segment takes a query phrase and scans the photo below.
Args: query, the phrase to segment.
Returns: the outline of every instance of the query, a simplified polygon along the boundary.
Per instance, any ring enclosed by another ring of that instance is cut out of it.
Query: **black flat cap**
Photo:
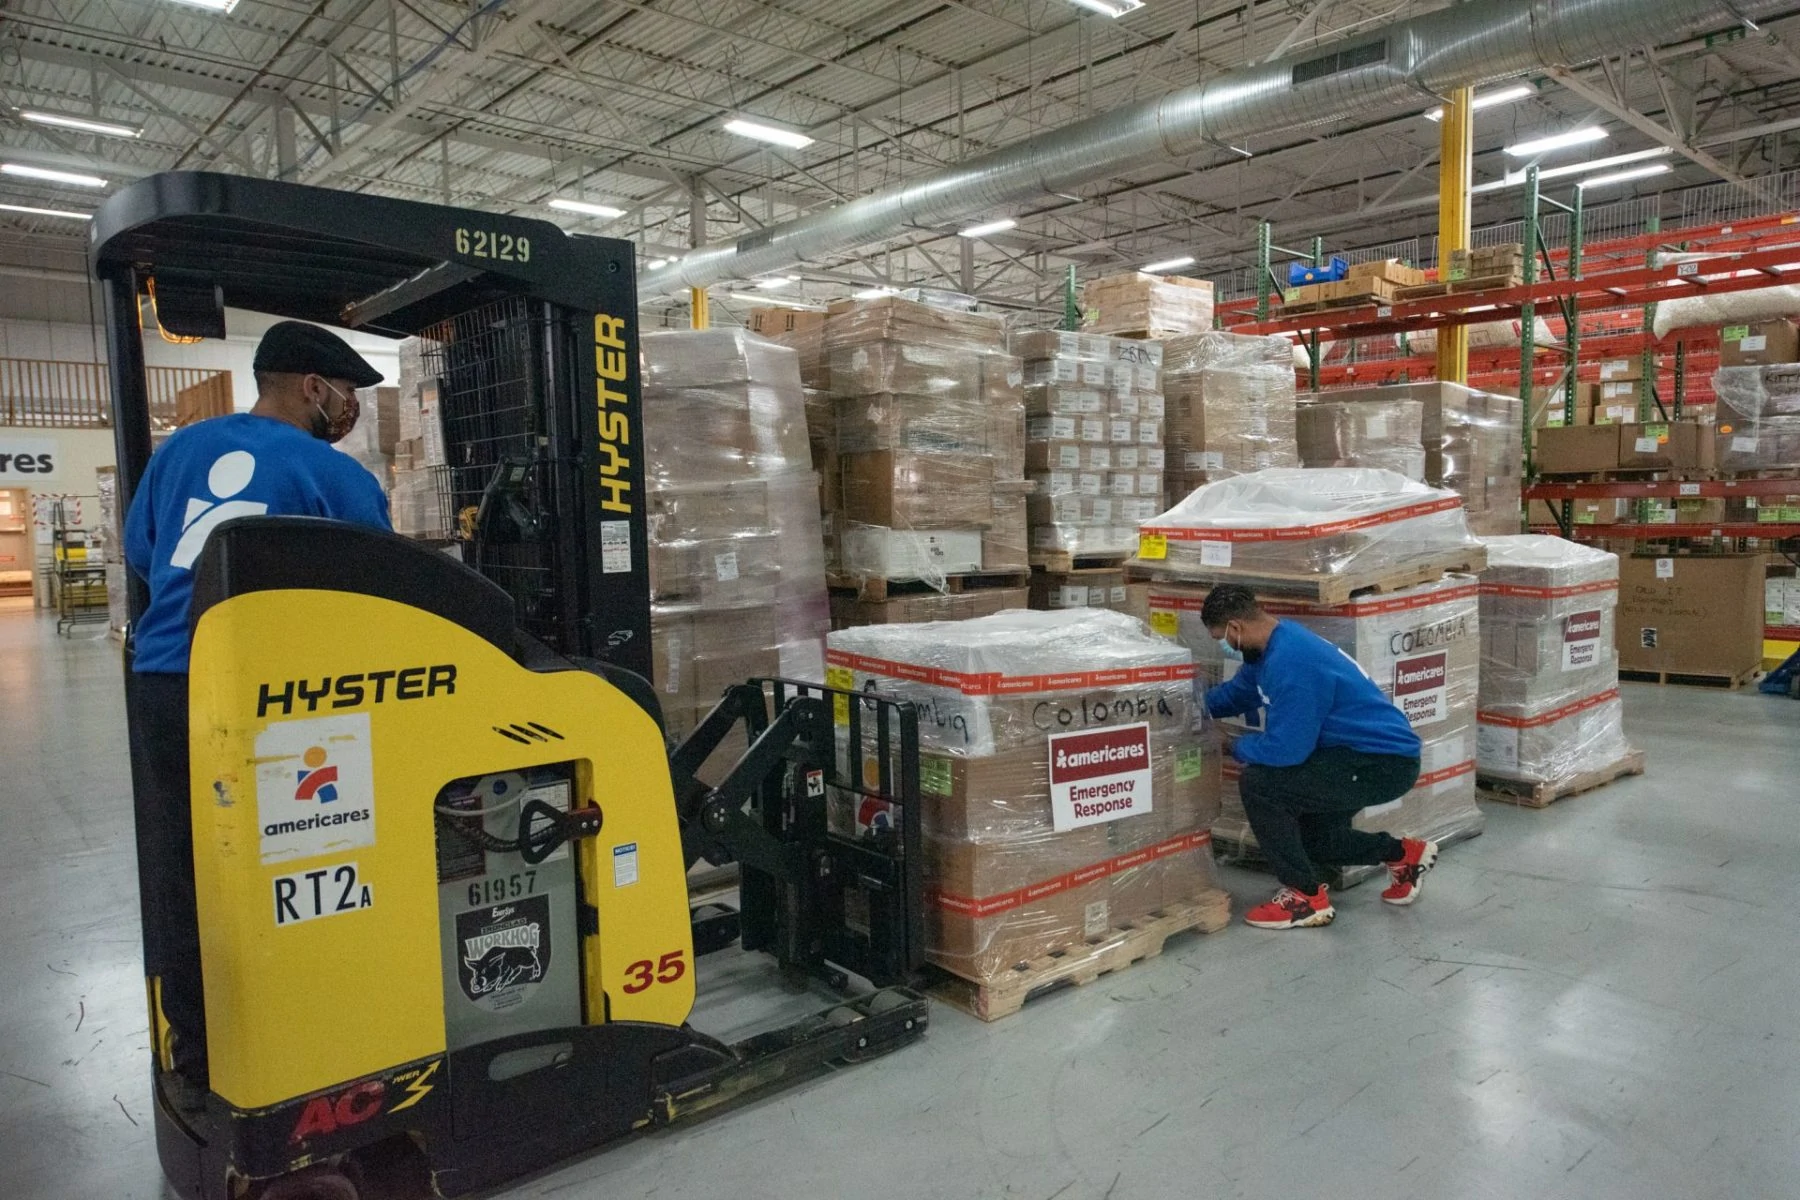
[[[356,388],[372,387],[385,378],[339,336],[323,328],[297,321],[283,321],[270,327],[260,342],[253,361],[254,372],[265,373],[315,374],[326,378],[347,380]]]

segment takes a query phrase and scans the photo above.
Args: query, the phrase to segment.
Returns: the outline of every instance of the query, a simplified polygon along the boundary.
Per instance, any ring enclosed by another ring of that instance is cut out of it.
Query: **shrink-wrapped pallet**
[[[1206,482],[1265,469],[1300,466],[1296,424],[1296,390],[1292,343],[1285,337],[1244,335],[1215,331],[1170,340],[1165,346],[1165,388],[1169,446],[1169,501],[1172,505]]]
[[[1166,465],[1164,403],[1161,388],[1162,345],[1152,342],[1065,331],[1032,331],[1012,338],[1012,352],[1021,360],[1026,429],[1025,466],[1036,487],[1029,500],[1030,550],[1042,561],[1089,556],[1123,557],[1135,549],[1137,524],[1159,510]]]
[[[1214,294],[1212,282],[1141,272],[1130,272],[1089,281],[1083,288],[1083,330],[1097,334],[1128,333],[1162,338],[1211,330],[1214,319]]]
[[[648,333],[642,339],[654,680],[671,738],[685,737],[731,683],[774,674],[821,679],[823,636],[829,626],[819,500],[795,351],[742,329]]]
[[[1139,563],[1169,577],[1209,582],[1240,582],[1274,591],[1317,588],[1321,575],[1373,582],[1436,564],[1474,566],[1482,560],[1480,542],[1469,534],[1461,499],[1451,492],[1417,483],[1393,472],[1368,468],[1270,469],[1207,484],[1140,528]]]
[[[1479,765],[1482,776],[1511,781],[1556,784],[1611,767],[1631,752],[1623,734],[1614,628],[1619,582],[1619,561],[1612,553],[1551,536],[1516,535],[1485,539],[1489,564],[1481,578],[1482,669],[1479,708]]]
[[[1351,404],[1323,401],[1300,405],[1297,415],[1298,446],[1301,464],[1308,468],[1339,467],[1369,467],[1393,471],[1417,482],[1423,482],[1426,456],[1422,444],[1423,403],[1405,399],[1385,402]]]
[[[830,683],[852,690],[874,690],[915,704],[919,711],[922,807],[928,887],[927,956],[934,963],[976,982],[988,982],[1043,954],[1082,951],[1128,923],[1216,894],[1207,829],[1217,812],[1219,758],[1215,744],[1193,730],[1191,656],[1122,614],[1098,611],[1019,612],[954,622],[870,626],[831,633],[828,654]]]
[[[1715,420],[1717,442],[1716,465],[1722,471],[1741,472],[1800,467],[1800,364],[1722,367],[1713,374],[1713,385],[1717,400]]]

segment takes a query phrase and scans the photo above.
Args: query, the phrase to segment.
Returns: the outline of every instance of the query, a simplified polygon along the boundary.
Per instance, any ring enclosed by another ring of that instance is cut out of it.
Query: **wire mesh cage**
[[[548,385],[543,375],[548,327],[542,308],[521,297],[511,297],[453,316],[426,332],[423,354],[426,376],[435,378],[446,465],[436,472],[440,513],[452,539],[462,543],[464,560],[512,596],[521,629],[559,649],[565,630],[554,524],[556,508],[550,490]]]

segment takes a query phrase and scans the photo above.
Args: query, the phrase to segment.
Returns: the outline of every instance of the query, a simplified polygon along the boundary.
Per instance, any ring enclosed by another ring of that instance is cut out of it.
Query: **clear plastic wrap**
[[[867,301],[851,301],[833,305],[824,327],[822,342],[828,360],[843,347],[890,341],[950,352],[960,351],[973,355],[1005,349],[1005,333],[1002,319],[991,315],[952,311],[900,297],[889,297]],[[831,385],[834,391],[845,391],[834,376]],[[878,391],[907,389],[874,388]]]
[[[1476,801],[1475,733],[1472,722],[1466,720],[1460,727],[1448,729],[1422,743],[1420,776],[1414,787],[1394,802],[1362,810],[1352,821],[1356,829],[1448,843],[1480,834],[1486,821]],[[1228,730],[1222,771],[1221,812],[1212,829],[1222,861],[1260,862],[1257,843],[1244,811],[1238,782],[1243,768],[1230,757]],[[1343,883],[1353,883],[1380,872],[1379,866],[1342,868]]]
[[[1030,502],[1031,551],[1040,556],[1125,556],[1136,548],[1136,525],[1160,509],[1164,485],[1164,400],[1160,390],[1163,349],[1158,343],[1065,331],[1035,331],[1014,336],[1013,351],[1022,357],[1026,389],[1026,469],[1037,489]]]
[[[1800,313],[1800,285],[1780,285],[1770,287],[1715,294],[1699,294],[1657,303],[1654,310],[1653,325],[1655,337],[1660,340],[1674,330],[1790,317]],[[1731,269],[1727,263],[1720,266],[1723,271]]]
[[[1260,470],[1302,465],[1297,446],[1296,387],[1291,343],[1284,337],[1210,332],[1169,340],[1164,354],[1169,473],[1168,503],[1172,506],[1206,482]]]
[[[1217,813],[1220,758],[1214,740],[1191,730],[1190,668],[1184,650],[1149,636],[1137,622],[1118,613],[1009,612],[962,622],[856,628],[831,634],[829,657],[834,683],[859,690],[868,687],[920,704],[921,777],[928,891],[927,956],[946,969],[980,983],[1048,952],[1079,949],[1110,936],[1118,927],[1181,903],[1204,898],[1216,888],[1207,830]],[[1101,765],[1078,784],[1133,798],[1128,806],[1081,812],[1079,789],[1054,798],[1051,761],[1068,766],[1073,752]]]
[[[1355,404],[1323,402],[1304,404],[1298,408],[1297,431],[1301,464],[1308,468],[1335,467],[1370,467],[1393,471],[1417,482],[1423,482],[1426,459],[1422,443],[1423,403],[1405,399],[1386,402]]]
[[[1212,329],[1214,318],[1214,295],[1212,282],[1180,277],[1134,272],[1090,280],[1083,288],[1083,330],[1100,334],[1129,332],[1160,336],[1174,336]]]
[[[1716,465],[1720,470],[1736,472],[1800,467],[1800,365],[1779,365],[1722,367],[1713,374],[1713,386],[1717,400],[1715,415],[1717,444]]]
[[[1329,641],[1354,660],[1407,717],[1416,734],[1426,739],[1469,724],[1476,709],[1483,634],[1478,582],[1475,576],[1451,573],[1441,580],[1389,593],[1356,597],[1341,605],[1313,604],[1275,597],[1261,597],[1263,609],[1283,620],[1290,620]],[[1191,650],[1202,687],[1221,682],[1235,672],[1237,660],[1227,660],[1200,618],[1209,587],[1174,583],[1151,583],[1147,599],[1151,629]],[[1235,717],[1230,723],[1241,726],[1246,722]]]
[[[1481,776],[1531,783],[1567,783],[1586,773],[1608,770],[1632,752],[1624,736],[1622,702],[1616,687],[1526,717],[1482,711],[1478,728],[1478,763]]]
[[[833,630],[866,625],[914,623],[937,621],[959,621],[1028,607],[1030,593],[1026,587],[988,587],[953,593],[932,592],[892,597],[885,600],[866,600],[847,594],[835,594],[831,597]]]
[[[1471,529],[1478,534],[1508,534],[1518,532],[1522,479],[1521,443],[1523,403],[1518,397],[1486,392],[1451,383],[1430,382],[1337,390],[1319,395],[1333,403],[1382,403],[1411,399],[1423,403],[1421,441],[1426,453],[1424,481],[1431,486],[1446,488],[1464,497]]]
[[[1315,576],[1324,574],[1376,579],[1466,551],[1471,563],[1480,559],[1480,543],[1469,533],[1460,499],[1453,493],[1414,482],[1393,472],[1366,468],[1294,469],[1265,470],[1208,484],[1142,527],[1138,562],[1173,577],[1212,582],[1229,582],[1268,576]]]
[[[982,571],[989,573],[1013,572],[1024,573],[1030,570],[1029,498],[1037,486],[1029,481],[996,481],[991,499],[992,519],[982,534]]]
[[[655,683],[672,739],[684,737],[730,684],[761,674],[823,678],[823,638],[829,627],[818,475],[814,475],[805,401],[794,350],[740,329],[649,333],[642,340],[645,387],[645,435]]]

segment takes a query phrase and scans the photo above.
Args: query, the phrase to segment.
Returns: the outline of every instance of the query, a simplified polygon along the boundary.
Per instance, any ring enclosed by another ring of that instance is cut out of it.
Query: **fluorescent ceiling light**
[[[772,290],[787,287],[799,281],[800,277],[796,276],[777,276],[756,281],[755,286],[760,290]]]
[[[1182,256],[1145,265],[1141,269],[1148,273],[1159,273],[1190,265],[1196,261],[1193,256]]]
[[[1658,163],[1635,168],[1581,179],[1577,181],[1577,186],[1583,189],[1608,185],[1668,173],[1673,169],[1669,163]]]
[[[0,203],[0,211],[13,212],[32,215],[82,220],[92,220],[91,214],[64,210],[58,210],[4,203]]]
[[[723,129],[738,135],[797,149],[810,145],[815,140],[806,135],[790,130],[740,118],[735,118],[724,122]]]
[[[1575,175],[1583,175],[1610,167],[1673,155],[1672,147],[1656,147],[1649,149],[1624,153],[1586,162],[1539,170],[1539,182]],[[1472,193],[1482,193],[1525,184],[1528,172],[1520,170],[1507,173],[1502,179],[1481,184],[1471,188]]]
[[[729,298],[761,306],[771,306],[812,311],[824,311],[823,306],[811,304],[803,301],[789,300],[760,294],[736,292],[728,292]]]
[[[1607,138],[1609,134],[1604,128],[1597,126],[1587,126],[1568,131],[1564,133],[1504,147],[1504,154],[1516,157],[1530,157],[1589,143]]]
[[[1078,6],[1111,18],[1117,18],[1143,7],[1146,0],[1069,0]]]
[[[1502,104],[1509,103],[1535,94],[1536,89],[1528,84],[1520,84],[1475,96],[1471,105],[1472,111],[1479,111]],[[1442,121],[1445,109],[1441,106],[1422,114],[1427,120]]]
[[[124,138],[138,138],[142,131],[135,127],[108,122],[37,111],[22,111],[19,116],[25,121],[37,124]]]
[[[174,2],[189,6],[201,8],[222,13],[230,13],[235,7],[239,0],[174,0]]]
[[[95,176],[11,163],[0,164],[0,173],[26,178],[92,188],[102,188],[108,185],[105,179]]]
[[[976,239],[1014,228],[1017,223],[1015,219],[1005,218],[977,225],[961,230],[959,236],[966,238]]]
[[[884,287],[874,287],[852,293],[851,298],[857,300],[872,300],[884,298],[895,294],[895,289]]]
[[[613,206],[570,199],[556,198],[548,202],[549,208],[609,219],[625,216],[625,210]]]

